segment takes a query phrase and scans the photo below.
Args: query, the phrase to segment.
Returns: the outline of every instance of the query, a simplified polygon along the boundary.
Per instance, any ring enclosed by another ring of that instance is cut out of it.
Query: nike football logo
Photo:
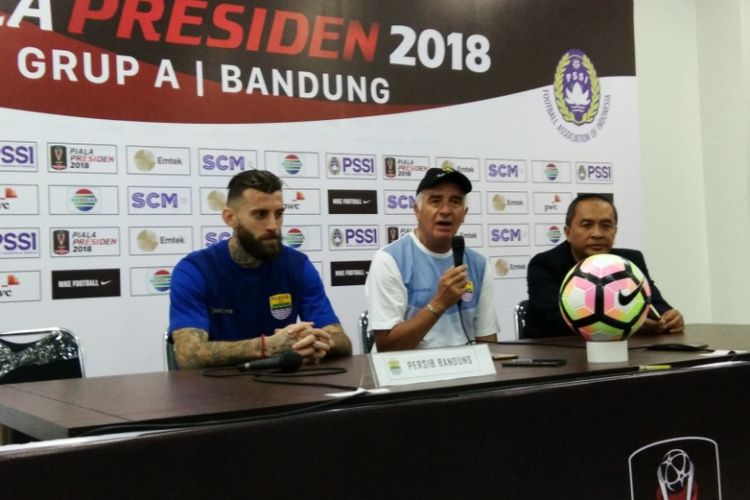
[[[623,294],[623,290],[619,290],[618,295],[618,299],[621,305],[628,305],[641,291],[643,287],[643,281],[641,281],[635,289],[631,293],[627,295]]]
[[[100,281],[100,286],[105,286],[111,283],[112,283],[113,280],[107,280],[105,281]]]

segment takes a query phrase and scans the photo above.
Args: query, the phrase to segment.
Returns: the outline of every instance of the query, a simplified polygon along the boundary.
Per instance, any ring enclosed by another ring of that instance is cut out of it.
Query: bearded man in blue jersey
[[[320,276],[306,255],[282,244],[281,232],[284,210],[281,179],[269,171],[250,170],[234,176],[229,182],[227,204],[222,213],[223,221],[234,230],[231,238],[190,254],[181,260],[174,269],[170,289],[170,332],[175,348],[176,360],[181,369],[234,364],[277,355],[291,349],[310,362],[325,357],[351,355],[351,345],[326,295]]]

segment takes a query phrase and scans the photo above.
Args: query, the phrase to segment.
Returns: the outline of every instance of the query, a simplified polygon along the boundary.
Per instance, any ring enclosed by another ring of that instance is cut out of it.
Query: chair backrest
[[[527,299],[519,302],[514,308],[514,322],[516,334],[516,338],[519,339],[525,338],[526,321],[526,317],[528,306],[529,301]]]
[[[80,378],[85,376],[83,353],[79,340],[70,330],[58,327],[8,331],[0,333],[0,384],[5,384],[71,378]]]
[[[169,334],[169,330],[167,329],[164,334],[164,355],[166,367],[168,371],[180,369],[176,361],[174,350],[174,344]]]
[[[358,320],[358,329],[360,333],[362,341],[364,353],[367,354],[371,352],[374,342],[374,337],[372,333],[369,329],[369,324],[368,311],[366,310],[361,313],[361,314]]]

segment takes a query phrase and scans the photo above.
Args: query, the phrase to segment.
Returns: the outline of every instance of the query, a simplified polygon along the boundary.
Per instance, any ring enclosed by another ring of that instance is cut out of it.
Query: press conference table
[[[330,393],[341,392],[334,389],[258,383],[248,375],[220,378],[204,376],[202,369],[50,381],[0,386],[0,423],[41,440],[75,436],[106,426],[196,421],[202,419],[218,420],[275,413],[331,400]],[[672,342],[708,344],[711,349],[750,351],[750,325],[690,325],[685,335],[651,336],[634,336],[629,340],[630,354],[628,363],[587,364],[584,343],[577,337],[548,338],[528,342],[491,345],[491,351],[517,354],[522,358],[564,358],[568,362],[563,367],[503,367],[496,362],[497,375],[390,388],[389,394],[357,398],[357,403],[370,403],[434,393],[508,387],[632,372],[644,365],[682,365],[712,362],[738,357],[708,355],[702,352],[670,352],[643,350],[638,347],[647,344]],[[304,378],[296,381],[329,383],[369,389],[375,387],[368,356],[354,356],[346,359],[333,360],[329,364],[347,369],[345,374]]]
[[[309,498],[554,498],[599,499],[656,498],[657,473],[665,453],[680,451],[689,455],[696,473],[689,479],[700,485],[700,498],[745,499],[750,488],[750,399],[746,385],[750,379],[750,325],[689,325],[685,335],[631,338],[628,363],[588,364],[582,340],[572,337],[490,345],[492,351],[539,358],[566,358],[563,367],[497,368],[497,375],[390,388],[385,394],[366,394],[344,400],[330,395],[340,389],[262,384],[247,376],[210,379],[197,370],[41,382],[0,386],[0,423],[46,441],[28,448],[0,447],[0,483],[9,498],[208,498],[287,498],[301,496]],[[346,373],[303,380],[369,388],[374,386],[368,356],[355,356],[322,365],[346,368]],[[175,425],[206,422],[205,426],[135,435],[115,434],[107,441],[53,440],[100,430],[115,432],[134,430],[133,425]],[[641,345],[667,342],[704,343],[723,354],[643,350]],[[641,366],[670,365],[672,369],[642,372]],[[35,478],[24,483],[13,480],[19,476]]]

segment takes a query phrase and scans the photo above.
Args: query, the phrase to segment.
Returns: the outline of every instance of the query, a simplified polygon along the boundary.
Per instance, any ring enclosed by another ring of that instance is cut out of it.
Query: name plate
[[[374,353],[370,355],[378,387],[383,386],[403,385],[497,374],[487,344],[476,344],[468,346]]]

